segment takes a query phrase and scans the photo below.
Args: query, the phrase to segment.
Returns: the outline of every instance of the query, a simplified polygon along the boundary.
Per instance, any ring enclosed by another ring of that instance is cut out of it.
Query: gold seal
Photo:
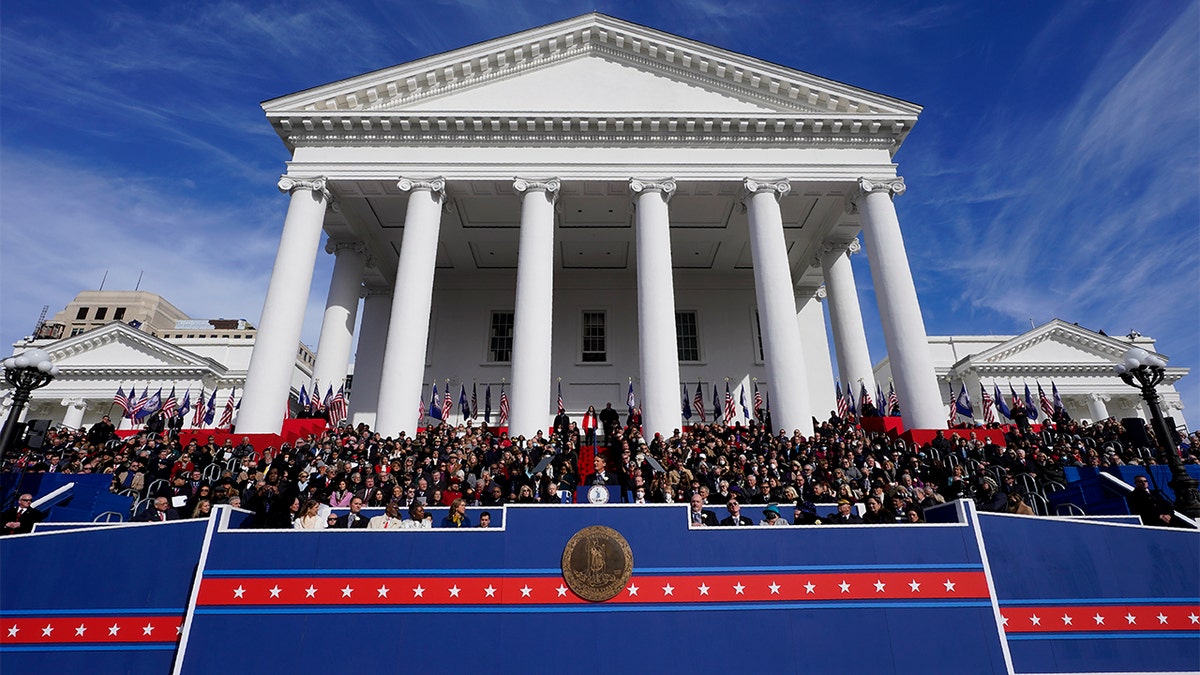
[[[590,526],[579,531],[568,541],[562,556],[562,572],[566,584],[578,597],[594,602],[601,602],[613,598],[623,590],[632,573],[633,557],[629,544],[616,530],[603,526]]]

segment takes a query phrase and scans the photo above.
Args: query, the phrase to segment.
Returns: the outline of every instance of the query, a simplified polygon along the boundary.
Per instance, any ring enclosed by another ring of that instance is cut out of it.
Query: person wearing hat
[[[763,510],[764,520],[759,523],[763,526],[789,526],[788,522],[780,516],[781,514],[776,504],[770,504]]]
[[[838,501],[838,512],[829,517],[825,522],[828,524],[863,524],[862,518],[853,512],[851,504],[849,500],[843,499]]]
[[[749,526],[753,525],[752,521],[747,517],[740,515],[740,503],[736,497],[731,496],[728,500],[726,505],[730,515],[719,522],[723,526]]]

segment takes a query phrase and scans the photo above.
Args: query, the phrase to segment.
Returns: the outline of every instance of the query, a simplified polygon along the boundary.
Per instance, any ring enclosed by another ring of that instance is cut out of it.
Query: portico
[[[621,404],[631,383],[648,437],[683,426],[681,397],[699,387],[711,415],[713,386],[749,403],[755,385],[768,398],[774,428],[806,432],[833,407],[834,384],[816,288],[826,284],[841,381],[875,392],[848,254],[862,232],[905,424],[913,429],[945,426],[945,417],[893,199],[905,191],[892,158],[921,112],[916,105],[597,14],[591,14],[266,102],[267,117],[293,156],[279,186],[291,199],[242,401],[239,432],[277,432],[290,387],[280,345],[297,343],[322,232],[337,260],[327,302],[315,371],[336,391],[345,375],[359,296],[366,294],[350,405],[352,421],[371,421],[383,435],[412,434],[423,419],[434,383],[458,405],[460,391],[477,392],[480,417],[490,387],[494,425],[502,389],[510,402],[509,432],[529,436],[549,426],[560,381],[567,411]]]

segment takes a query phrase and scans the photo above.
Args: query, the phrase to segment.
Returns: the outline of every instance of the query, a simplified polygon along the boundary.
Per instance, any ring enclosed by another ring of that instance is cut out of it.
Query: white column
[[[381,374],[392,304],[392,295],[389,289],[364,288],[363,313],[355,362],[353,389],[349,404],[349,413],[352,425],[365,424],[375,429]]]
[[[348,369],[364,269],[368,258],[366,250],[362,243],[338,242],[331,240],[325,246],[326,252],[335,255],[335,262],[326,302],[313,372],[313,378],[323,391],[332,386],[335,393],[344,382]]]
[[[284,176],[278,183],[279,189],[292,195],[262,312],[248,369],[239,418],[239,433],[278,433],[281,429],[299,347],[301,331],[327,204],[332,200],[324,178],[300,179]]]
[[[1106,419],[1110,416],[1106,404],[1106,400],[1110,399],[1109,395],[1092,392],[1087,397],[1087,402],[1089,413],[1093,422],[1101,421]]]
[[[554,265],[554,207],[560,185],[558,180],[535,181],[518,178],[513,183],[515,191],[523,194],[515,298],[509,428],[509,437],[521,435],[532,438],[538,430],[548,430],[551,389],[551,353]]]
[[[749,230],[761,334],[768,376],[771,385],[773,426],[790,432],[798,428],[805,435],[812,435],[812,411],[807,388],[807,376],[803,358],[790,265],[783,231],[782,216],[778,200],[790,190],[790,184],[785,180],[768,183],[747,179],[743,182],[746,193],[744,202],[748,210]]]
[[[856,238],[847,245],[826,244],[820,258],[826,285],[830,318],[842,391],[847,383],[852,387],[855,397],[859,396],[861,383],[865,385],[872,397],[876,396],[875,383],[850,256],[862,248]]]
[[[801,349],[804,361],[810,403],[817,419],[825,419],[830,411],[836,409],[832,363],[829,348],[824,313],[820,301],[826,297],[825,286],[820,286],[815,292],[799,294],[797,298],[798,309],[797,318],[800,333]]]
[[[86,401],[81,398],[63,398],[61,404],[67,408],[61,425],[75,430],[81,428],[86,407]]]
[[[650,181],[632,179],[629,186],[634,194],[636,239],[639,353],[641,381],[641,402],[644,436],[650,440],[659,432],[667,439],[682,423],[680,375],[675,319],[675,304],[670,242],[668,203],[676,188],[674,180]]]
[[[396,437],[402,430],[411,436],[415,431],[424,375],[440,220],[445,191],[445,179],[436,178],[429,180],[401,179],[397,184],[401,190],[410,192],[400,253],[386,344],[382,365],[376,422],[376,431],[386,437]]]
[[[871,180],[859,179],[853,200],[859,211],[888,353],[904,425],[908,429],[933,429],[946,428],[947,419],[945,403],[938,386],[921,311],[892,197],[906,191],[902,178]]]

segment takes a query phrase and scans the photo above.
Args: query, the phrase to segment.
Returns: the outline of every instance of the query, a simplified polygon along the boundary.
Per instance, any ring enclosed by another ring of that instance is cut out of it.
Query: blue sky
[[[8,344],[32,331],[42,304],[59,310],[81,289],[97,287],[107,270],[107,288],[132,288],[143,271],[142,288],[160,293],[194,317],[258,318],[287,202],[274,188],[288,154],[263,117],[259,101],[595,10],[920,104],[925,112],[896,159],[910,189],[897,202],[929,334],[1016,333],[1056,317],[1116,335],[1134,330],[1156,337],[1161,351],[1195,372],[1179,384],[1191,422],[1200,418],[1200,145],[1200,6],[1195,2],[794,2],[679,0],[662,2],[437,0],[422,2],[4,2],[0,10],[0,341]],[[885,353],[866,264],[856,269],[873,359]],[[321,255],[303,338],[314,345],[332,262]]]

